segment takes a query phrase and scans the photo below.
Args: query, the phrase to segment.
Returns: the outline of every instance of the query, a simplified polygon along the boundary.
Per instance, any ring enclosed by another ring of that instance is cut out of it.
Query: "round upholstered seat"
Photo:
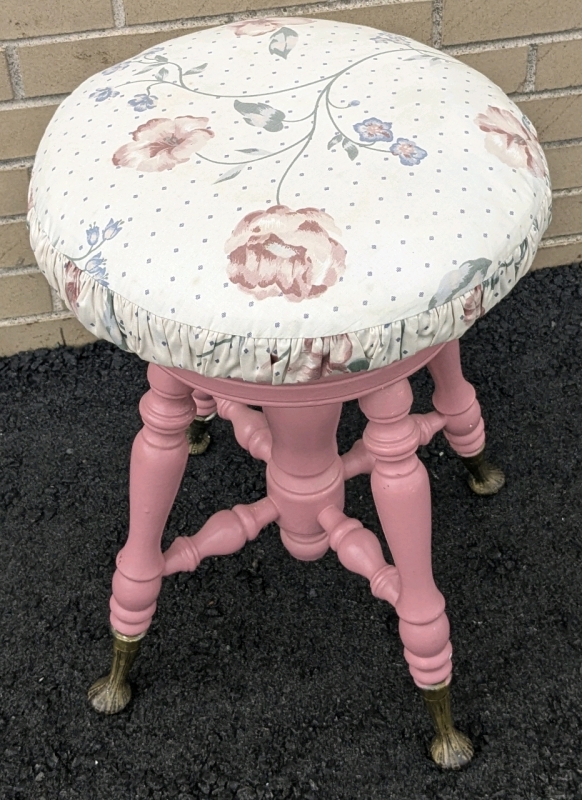
[[[290,17],[243,21],[177,38],[94,75],[61,104],[47,129],[38,152],[30,191],[29,220],[33,247],[42,270],[86,328],[151,362],[188,369],[205,375],[276,384],[312,381],[333,373],[377,369],[433,345],[460,337],[475,320],[498,302],[528,270],[550,216],[550,188],[545,160],[532,125],[510,99],[484,76],[451,57],[415,41],[362,26]]]

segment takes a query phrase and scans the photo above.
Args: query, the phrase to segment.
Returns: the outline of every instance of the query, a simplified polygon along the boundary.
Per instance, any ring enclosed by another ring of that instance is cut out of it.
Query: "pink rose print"
[[[303,18],[285,17],[286,18],[268,17],[262,18],[250,19],[232,23],[227,26],[234,31],[237,37],[244,35],[249,36],[258,36],[273,32],[284,26],[305,24],[311,20]]]
[[[177,165],[186,162],[216,134],[207,127],[209,120],[204,117],[181,116],[174,119],[164,118],[155,118],[140,126],[132,133],[133,141],[120,147],[112,157],[114,165],[134,168],[143,172],[171,170]]]
[[[348,334],[343,334],[323,339],[305,339],[299,362],[299,366],[295,368],[291,367],[289,371],[296,374],[298,382],[311,382],[334,374],[350,372],[347,365],[351,358],[353,349]],[[330,351],[333,347],[334,352],[333,361]]]
[[[231,281],[260,299],[283,295],[289,300],[297,302],[320,295],[336,282],[345,270],[346,251],[331,234],[339,236],[340,232],[329,215],[314,208],[305,208],[294,211],[283,205],[276,205],[265,211],[250,212],[240,221],[224,246],[229,259],[228,276]]]
[[[463,308],[464,320],[467,325],[471,325],[478,319],[482,317],[486,312],[486,311],[483,305],[483,290],[482,286],[477,286],[468,293],[463,299]]]
[[[67,261],[65,268],[65,290],[66,296],[73,311],[76,314],[78,296],[79,296],[81,288],[81,281],[82,271],[71,261]]]
[[[519,119],[510,112],[493,106],[489,106],[486,114],[479,114],[474,120],[481,130],[486,131],[485,146],[488,151],[497,157],[504,163],[515,168],[526,168],[536,177],[544,179],[547,175],[547,169],[542,149],[533,131],[529,130]]]

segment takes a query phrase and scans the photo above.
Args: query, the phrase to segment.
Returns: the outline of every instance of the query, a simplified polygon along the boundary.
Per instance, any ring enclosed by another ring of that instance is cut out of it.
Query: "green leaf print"
[[[273,55],[279,56],[286,59],[288,55],[295,46],[298,39],[298,34],[293,30],[286,27],[282,27],[271,36],[269,47],[269,52]]]
[[[277,132],[283,129],[283,122],[285,115],[282,111],[274,109],[266,103],[246,103],[236,99],[234,102],[234,107],[243,117],[248,124],[253,126],[258,127],[270,132]]]

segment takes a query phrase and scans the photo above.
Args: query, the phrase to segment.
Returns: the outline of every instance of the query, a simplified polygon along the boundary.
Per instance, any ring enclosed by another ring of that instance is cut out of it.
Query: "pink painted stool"
[[[131,699],[127,675],[154,613],[163,577],[197,568],[203,558],[234,553],[270,522],[277,522],[285,548],[301,561],[318,559],[331,547],[346,568],[368,578],[373,595],[394,605],[410,673],[426,700],[436,731],[431,757],[442,767],[457,768],[471,760],[472,743],[453,727],[450,710],[451,646],[444,599],[434,583],[431,566],[431,509],[428,476],[415,451],[441,429],[470,472],[470,487],[481,495],[496,493],[505,479],[484,460],[485,430],[474,390],[461,373],[458,338],[527,272],[550,216],[550,190],[545,161],[531,124],[499,89],[466,65],[410,39],[359,26],[301,18],[268,18],[243,21],[178,38],[103,71],[80,86],[58,109],[40,145],[31,185],[29,217],[33,247],[46,277],[88,329],[149,361],[150,389],[139,404],[144,426],[136,438],[131,456],[129,537],[117,560],[110,606],[114,643],[112,671],[93,685],[88,696],[98,712],[119,712]],[[267,465],[267,495],[261,501],[216,512],[194,536],[177,538],[163,554],[159,544],[190,453],[203,453],[209,442],[206,426],[215,413],[231,421],[238,443]],[[370,473],[374,500],[395,565],[385,563],[378,537],[344,512],[344,482],[360,473]],[[369,422],[364,434],[343,457],[338,456],[336,433],[343,401],[357,398]],[[407,378],[426,364],[434,380],[434,412],[411,416],[412,393]]]

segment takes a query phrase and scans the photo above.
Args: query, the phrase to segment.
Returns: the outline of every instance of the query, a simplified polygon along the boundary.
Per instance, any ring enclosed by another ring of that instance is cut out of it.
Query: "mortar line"
[[[335,2],[314,2],[297,7],[279,6],[252,11],[242,11],[192,17],[186,17],[174,20],[127,25],[123,28],[100,28],[95,30],[56,34],[47,34],[35,37],[23,37],[19,39],[0,39],[0,47],[16,44],[26,46],[38,44],[49,44],[110,36],[169,31],[195,27],[209,27],[240,20],[269,16],[307,16],[311,13],[321,13],[391,5],[414,4],[427,1],[425,0],[335,0]],[[302,14],[297,14],[299,8]]]
[[[0,321],[0,328],[14,327],[44,321],[56,321],[74,318],[74,314],[68,310],[61,312],[48,312],[41,314],[22,316],[24,317],[13,317],[1,320]]]
[[[34,108],[60,104],[71,93],[60,93],[62,94],[40,96],[36,97],[14,100],[0,101],[0,111],[5,110],[20,110],[28,108]]]
[[[538,44],[531,44],[528,48],[526,71],[526,77],[523,84],[523,92],[534,92],[536,79],[537,64]]]
[[[513,37],[501,39],[487,40],[480,42],[473,42],[450,45],[445,45],[441,48],[450,55],[461,55],[467,53],[475,53],[484,51],[514,48],[534,44],[548,44],[582,39],[582,28],[571,29],[571,30],[541,34],[533,34],[521,37]]]
[[[231,12],[233,13],[199,17],[190,17],[159,22],[143,23],[117,28],[107,28],[60,34],[47,34],[34,37],[24,37],[20,39],[8,39],[0,40],[0,47],[25,47],[72,42],[110,37],[176,31],[187,28],[209,27],[258,16],[259,12]],[[544,44],[582,39],[582,28],[549,33],[442,46],[443,50],[452,55],[511,48],[533,44]],[[364,0],[353,2],[346,0],[340,0],[332,6],[326,3],[316,3],[299,7],[306,17],[311,13],[319,13],[408,3],[423,2],[423,0]],[[283,16],[297,15],[297,8],[282,8],[262,9],[259,13]]]
[[[28,275],[33,274],[40,273],[40,271],[36,265],[23,265],[25,266],[7,267],[0,268],[0,282],[2,278],[15,276]]]
[[[565,97],[575,97],[582,94],[582,85],[577,85],[575,86],[529,92],[521,92],[509,93],[509,97],[515,102],[522,102],[527,100],[550,99]]]
[[[0,161],[0,171],[5,171],[23,169],[32,167],[34,161],[34,157],[26,157],[28,158],[8,159]]]
[[[8,224],[15,222],[15,223],[20,222],[26,222],[26,214],[18,214],[11,216],[0,216],[0,226]]]
[[[576,196],[582,195],[582,186],[580,187],[572,187],[561,189],[557,189],[552,192],[553,198]]]
[[[559,246],[582,243],[582,233],[578,234],[570,234],[543,239],[539,246],[539,249],[547,249],[555,246]]]
[[[549,150],[564,147],[570,147],[582,145],[582,137],[565,140],[557,140],[549,142],[542,143],[543,150]]]
[[[115,28],[122,28],[126,26],[126,14],[123,0],[111,0],[111,4],[114,21]]]
[[[433,0],[432,9],[432,33],[431,42],[432,46],[438,49],[442,49],[443,31],[442,32],[443,25],[443,10],[444,0]]]
[[[13,44],[5,47],[5,53],[14,99],[20,99],[25,97],[25,92],[18,51],[18,48]]]

